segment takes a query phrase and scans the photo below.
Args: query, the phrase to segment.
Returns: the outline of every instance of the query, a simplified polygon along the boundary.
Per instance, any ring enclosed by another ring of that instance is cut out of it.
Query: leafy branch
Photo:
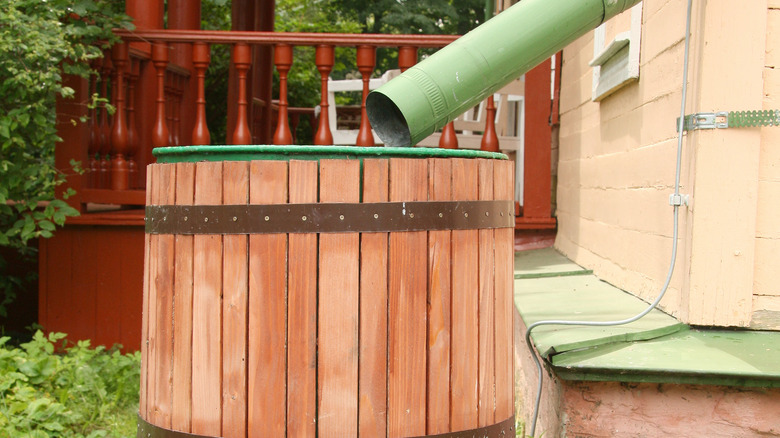
[[[54,152],[56,144],[63,140],[57,135],[55,106],[57,98],[73,98],[75,90],[62,84],[65,74],[87,77],[92,73],[89,62],[102,56],[105,49],[118,40],[111,30],[118,27],[131,28],[130,18],[122,13],[122,2],[107,0],[4,0],[0,5],[0,246],[12,247],[22,257],[34,255],[27,245],[31,239],[51,237],[57,226],[63,225],[67,217],[77,215],[78,211],[64,202],[74,192],[65,189],[58,197],[56,190],[65,180],[65,174],[55,167]],[[0,316],[6,312],[2,302],[7,302],[18,284],[4,272],[0,272]],[[2,260],[0,271],[6,265]]]

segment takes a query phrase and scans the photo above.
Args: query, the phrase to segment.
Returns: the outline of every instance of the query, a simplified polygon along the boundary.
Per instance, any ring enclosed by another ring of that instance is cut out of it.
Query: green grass
[[[51,333],[47,336],[38,330],[30,342],[14,346],[10,345],[8,336],[0,338],[0,436],[40,438],[53,437],[85,437],[89,438],[108,437],[130,437],[135,435],[139,388],[140,353],[121,354],[117,348],[91,347],[89,341],[80,341],[74,345],[66,342],[66,335],[59,333]]]
[[[518,417],[516,417],[515,422],[515,436],[520,438],[524,438],[526,437],[525,432],[525,423]]]

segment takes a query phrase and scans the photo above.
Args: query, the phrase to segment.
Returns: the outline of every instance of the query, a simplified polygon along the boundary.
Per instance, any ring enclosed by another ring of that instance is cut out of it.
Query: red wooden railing
[[[363,83],[359,130],[355,143],[360,146],[374,146],[376,141],[365,113],[365,99],[369,91],[369,80],[375,68],[376,50],[380,47],[397,47],[399,68],[403,71],[417,63],[419,48],[440,48],[453,41],[457,36],[431,35],[389,35],[157,30],[117,31],[125,42],[114,47],[110,54],[94,67],[101,73],[89,86],[89,91],[110,97],[116,112],[110,116],[103,105],[91,110],[88,150],[89,166],[80,188],[82,205],[90,203],[128,205],[144,205],[145,165],[152,162],[151,147],[209,144],[211,137],[206,121],[205,75],[209,65],[211,45],[228,45],[232,47],[232,62],[238,87],[237,99],[229,104],[237,108],[235,122],[227,127],[232,144],[249,144],[263,137],[252,132],[264,124],[257,118],[258,108],[265,105],[272,107],[275,127],[264,142],[290,144],[295,141],[295,126],[301,116],[314,119],[314,109],[289,108],[287,74],[294,62],[292,49],[296,46],[315,46],[315,62],[321,77],[321,100],[318,120],[312,120],[317,132],[313,136],[315,144],[333,144],[333,139],[328,112],[328,77],[334,66],[334,47],[356,47],[356,67]],[[274,46],[273,62],[279,74],[279,99],[268,103],[248,95],[248,77],[252,62],[252,47]],[[480,148],[498,152],[500,144],[495,125],[495,107],[492,97],[487,100],[485,124]],[[442,131],[438,143],[442,148],[457,148],[459,139],[451,122]],[[169,61],[173,50],[189,50],[191,65],[176,65]],[[184,121],[182,115],[188,108],[191,115]]]
[[[196,115],[190,144],[206,144],[210,137],[205,121],[205,101],[203,97],[203,75],[209,63],[209,45],[214,44],[228,44],[233,46],[233,62],[239,83],[237,104],[238,110],[231,144],[250,144],[253,137],[249,129],[250,123],[249,107],[246,92],[247,73],[251,65],[251,53],[248,48],[253,45],[270,45],[275,47],[275,65],[280,74],[280,94],[277,107],[279,114],[273,139],[274,144],[287,144],[293,140],[291,123],[295,123],[295,115],[290,113],[287,102],[287,74],[292,64],[292,47],[297,46],[316,46],[315,62],[321,75],[321,103],[314,143],[320,145],[331,144],[333,139],[328,117],[328,77],[334,65],[334,47],[357,47],[357,65],[363,79],[363,106],[368,91],[368,82],[375,66],[375,52],[377,47],[399,47],[399,66],[402,71],[417,63],[417,48],[439,48],[453,41],[456,36],[376,35],[201,31],[148,30],[133,32],[118,32],[127,42],[152,41],[152,61],[157,71],[157,105],[152,146],[180,145],[180,123],[178,110],[182,103],[180,78],[187,79],[185,75],[171,79],[172,68],[169,64],[165,46],[175,43],[191,43],[193,64],[197,77]],[[358,146],[373,146],[375,141],[363,107],[361,112],[360,132],[356,141]],[[458,146],[453,126],[449,124],[441,138],[439,147],[454,148]],[[497,150],[497,141],[485,140],[486,150]],[[490,133],[494,118],[488,118],[485,132]],[[161,83],[166,85],[165,91],[161,91]]]

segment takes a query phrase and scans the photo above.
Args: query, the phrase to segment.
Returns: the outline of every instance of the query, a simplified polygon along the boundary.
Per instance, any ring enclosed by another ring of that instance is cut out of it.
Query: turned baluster
[[[168,145],[169,139],[168,127],[166,123],[165,86],[165,74],[168,62],[168,46],[163,43],[154,43],[152,46],[152,57],[153,65],[156,71],[157,79],[157,91],[156,106],[155,123],[152,134],[152,147],[163,147]]]
[[[205,79],[205,74],[210,62],[210,46],[205,43],[197,42],[193,44],[193,63],[196,74],[197,87],[196,108],[195,122],[192,134],[192,145],[209,145],[211,141],[206,119]]]
[[[488,97],[486,105],[486,123],[481,142],[481,150],[492,152],[499,152],[499,142],[495,126],[495,121],[496,109],[493,95]]]
[[[448,122],[442,129],[438,145],[440,148],[449,149],[458,149],[458,141],[454,126],[454,122]]]
[[[126,106],[128,126],[127,144],[128,154],[126,158],[128,165],[128,171],[131,190],[139,187],[138,180],[138,165],[135,158],[138,153],[139,142],[137,131],[135,105],[135,87],[139,76],[140,68],[140,64],[138,60],[131,60],[128,76],[127,96],[126,98],[127,102]]]
[[[239,43],[233,47],[233,62],[237,73],[238,79],[237,115],[236,122],[232,138],[232,144],[236,145],[251,144],[251,134],[248,123],[248,102],[246,96],[246,89],[247,73],[251,64],[251,52],[250,48],[247,44]]]
[[[332,46],[320,45],[316,48],[315,55],[315,63],[321,76],[321,99],[318,129],[314,138],[314,145],[329,145],[333,144],[333,139],[329,124],[328,107],[328,76],[335,62],[334,49]]]
[[[283,44],[275,46],[274,53],[274,62],[279,74],[279,98],[277,126],[273,138],[273,143],[277,145],[284,145],[293,144],[293,136],[289,125],[288,116],[287,81],[287,76],[293,62],[293,50],[291,46]]]
[[[129,189],[129,171],[127,162],[125,158],[128,151],[128,134],[126,118],[124,75],[126,66],[128,62],[128,46],[124,43],[119,43],[112,46],[112,58],[116,71],[116,80],[115,84],[116,94],[116,111],[113,118],[113,125],[111,135],[112,152],[111,169],[111,188],[114,190],[125,190]]]
[[[103,189],[109,188],[110,184],[110,165],[111,133],[107,103],[101,103],[102,111],[101,118],[100,135],[99,166],[97,186]],[[108,99],[110,92],[113,96],[116,86],[109,88],[109,84],[113,75],[113,65],[109,56],[103,56],[102,84],[101,97]]]
[[[374,146],[375,144],[373,135],[371,130],[371,126],[366,111],[366,99],[369,93],[369,81],[375,65],[376,51],[375,47],[371,46],[359,46],[357,49],[357,67],[362,76],[363,88],[362,94],[360,126],[356,141],[356,145],[361,146]]]

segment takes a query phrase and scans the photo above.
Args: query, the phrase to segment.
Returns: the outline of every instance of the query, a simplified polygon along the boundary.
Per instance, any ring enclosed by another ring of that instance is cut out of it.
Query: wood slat
[[[222,369],[222,436],[226,438],[246,437],[247,413],[247,351],[248,303],[248,257],[247,253],[248,235],[225,235],[223,239],[223,303],[222,350],[223,354]],[[222,198],[224,204],[234,205],[239,204],[247,204],[249,199],[249,162],[224,162],[223,169]]]
[[[401,232],[389,233],[389,341],[388,436],[393,437],[424,435],[426,426],[426,324],[427,302],[427,232]],[[418,201],[427,200],[427,164],[425,160],[403,159],[390,159],[390,201]]]
[[[154,286],[154,300],[150,302],[155,306],[154,340],[152,344],[154,360],[154,368],[152,372],[154,376],[152,411],[150,421],[154,424],[164,427],[171,427],[172,373],[172,339],[173,289],[174,274],[173,270],[174,254],[174,239],[172,235],[159,235],[157,239],[156,252],[152,253],[154,269],[154,275],[150,280]],[[157,170],[157,180],[156,193],[152,203],[165,204],[173,203],[175,199],[175,168],[171,165],[162,165]]]
[[[452,232],[452,301],[451,364],[451,427],[454,432],[478,427],[478,267],[478,232],[474,230],[458,230]],[[466,159],[452,159],[453,171],[453,199],[464,200],[478,200],[478,176],[477,161]]]
[[[173,372],[172,429],[187,432],[191,432],[192,374],[192,336],[193,286],[193,235],[176,235],[175,240],[174,280],[173,349]],[[175,204],[180,205],[192,205],[194,201],[195,163],[176,163],[176,195]]]
[[[70,250],[72,267],[68,275],[71,279],[71,285],[69,295],[72,321],[70,321],[68,334],[76,339],[88,339],[96,343],[102,336],[96,339],[95,323],[101,319],[97,314],[97,300],[96,287],[98,276],[98,270],[93,269],[93,265],[98,258],[98,254],[95,250],[99,240],[99,229],[94,233],[74,233]]]
[[[159,252],[159,236],[154,235],[150,237],[149,264],[148,265],[149,273],[149,291],[147,341],[148,358],[147,379],[147,418],[149,422],[154,421],[153,413],[155,408],[157,368],[157,364],[158,356],[157,351],[158,347],[157,332],[158,310],[157,299],[158,289],[156,279],[158,275],[158,266],[157,259]],[[155,205],[159,203],[159,192],[160,170],[163,165],[155,165],[150,168],[152,175],[152,180],[155,186],[152,185],[150,202]]]
[[[513,274],[514,252],[513,245],[514,229],[499,229],[494,231],[495,235],[495,313],[496,383],[496,420],[500,421],[512,415],[514,411],[514,375],[513,348],[514,344],[512,327],[514,306],[513,281]],[[495,161],[494,166],[494,195],[496,199],[513,199],[514,177],[513,163],[509,161]]]
[[[479,388],[479,413],[478,426],[483,427],[495,423],[495,336],[494,318],[495,312],[495,287],[494,230],[490,229],[479,230],[479,341],[478,350],[479,364],[478,368]],[[479,200],[494,200],[494,191],[493,160],[478,159]]]
[[[388,233],[363,233],[361,237],[360,308],[359,399],[359,436],[384,437],[387,433],[387,250]],[[365,159],[363,165],[363,202],[387,202],[389,194],[389,160]]]
[[[46,277],[41,277],[47,295],[44,299],[47,307],[46,318],[43,322],[48,327],[69,327],[68,313],[60,310],[70,308],[73,304],[72,290],[77,279],[73,278],[74,257],[73,253],[74,243],[77,233],[71,232],[66,228],[55,236],[49,239],[40,240],[42,250],[46,252]]]
[[[192,381],[192,432],[196,434],[213,435],[221,435],[221,395],[222,299],[222,237],[218,235],[195,235],[194,239],[193,294],[193,316]],[[200,162],[196,164],[194,203],[198,205],[217,205],[222,203],[222,162]]]
[[[427,350],[428,357],[427,364],[427,434],[437,434],[451,431],[449,414],[450,408],[450,333],[451,293],[451,231],[430,231],[428,235],[428,300],[429,304],[428,319]],[[429,199],[435,201],[452,201],[452,165],[449,159],[429,159]]]
[[[287,236],[283,234],[257,234],[249,236],[249,310],[248,431],[250,437],[284,436],[286,427],[286,329],[287,307],[286,298]],[[287,202],[287,161],[251,161],[250,166],[250,204],[279,204]]]
[[[319,251],[319,282],[318,327],[319,339],[318,362],[318,437],[356,436],[357,432],[358,394],[358,343],[359,237],[357,233],[320,234]],[[320,202],[358,202],[360,198],[360,161],[336,160],[320,160]]]
[[[125,252],[128,247],[120,245],[119,233],[113,233],[109,230],[99,229],[91,233],[83,233],[78,240],[87,243],[84,248],[75,250],[74,277],[85,280],[80,289],[89,292],[87,296],[81,299],[74,295],[75,302],[85,303],[75,307],[81,307],[81,311],[86,312],[90,311],[94,312],[95,318],[91,326],[93,345],[102,345],[109,347],[121,338],[120,328],[121,314],[128,313],[119,301],[122,296],[121,267],[123,262],[128,256]],[[112,285],[113,294],[97,293],[97,285]],[[79,267],[83,267],[92,272],[85,276],[78,275]],[[95,269],[94,262],[102,259],[100,269]],[[85,298],[93,301],[94,309],[86,302]],[[82,323],[87,323],[89,319],[78,316]],[[110,254],[115,254],[115,256],[105,257]]]
[[[148,327],[150,319],[150,309],[149,307],[151,290],[149,281],[151,276],[150,269],[151,234],[144,234],[144,264],[145,268],[143,272],[143,286],[141,339],[141,365],[140,380],[139,403],[139,413],[145,420],[149,420],[147,405],[148,394],[147,387],[149,366],[148,339]],[[146,179],[146,185],[149,189],[146,192],[146,205],[151,205],[153,177],[156,173],[157,164],[151,164],[148,169]]]
[[[121,260],[119,282],[120,293],[118,309],[120,314],[117,322],[120,329],[120,342],[124,348],[123,351],[139,351],[141,342],[141,326],[143,294],[138,295],[138,291],[143,289],[143,275],[138,276],[140,272],[144,272],[144,236],[135,229],[121,229],[108,231],[109,238],[104,240],[114,243],[125,249]]]
[[[317,371],[317,235],[313,233],[291,233],[288,237],[288,302],[287,405],[287,437],[314,437],[316,433]],[[307,203],[316,202],[318,191],[318,166],[316,161],[300,161],[292,160],[289,164],[289,203]]]

